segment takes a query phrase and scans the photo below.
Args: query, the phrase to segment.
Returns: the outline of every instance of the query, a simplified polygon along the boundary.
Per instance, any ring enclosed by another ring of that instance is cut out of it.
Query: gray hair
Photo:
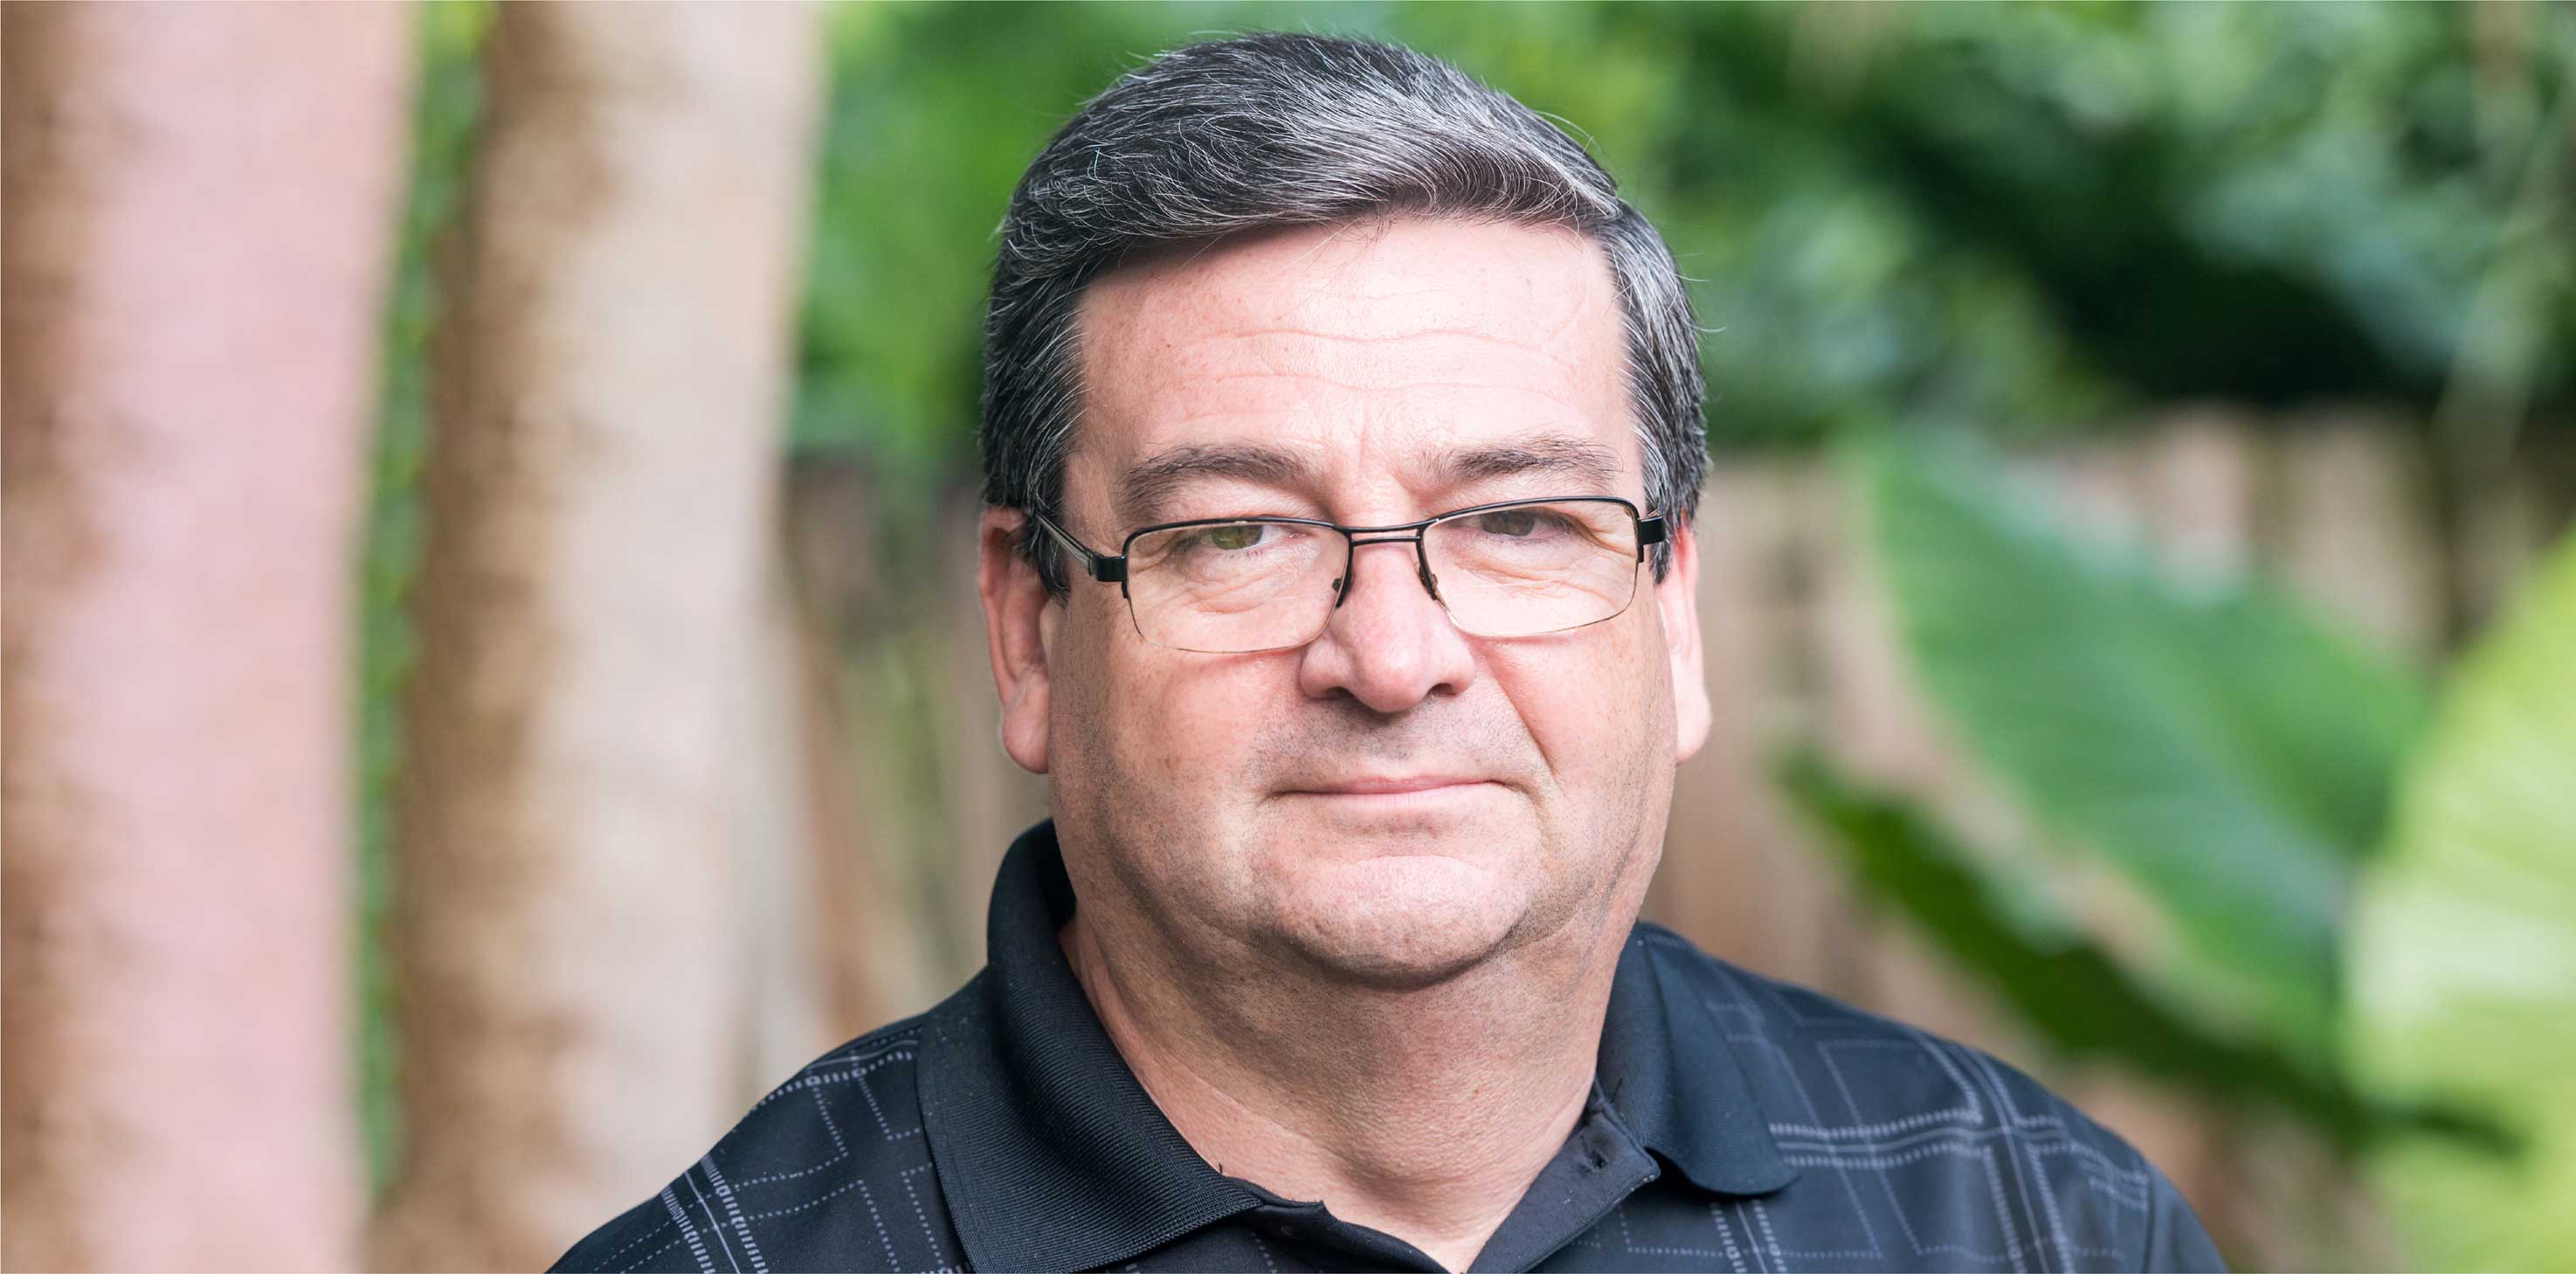
[[[1393,213],[1574,228],[1602,246],[1618,290],[1626,332],[1626,370],[1649,505],[1678,529],[1691,521],[1706,464],[1697,328],[1680,274],[1662,239],[1585,149],[1528,107],[1438,59],[1386,43],[1302,34],[1266,33],[1175,48],[1132,71],[1083,107],[1030,163],[1004,218],[986,325],[982,444],[987,503],[1056,516],[1081,389],[1075,323],[1079,298],[1090,281],[1149,248],[1283,226],[1335,223]],[[1022,540],[1050,588],[1064,589],[1061,553],[1040,550],[1033,524]],[[1656,579],[1666,574],[1669,547],[1649,551]]]

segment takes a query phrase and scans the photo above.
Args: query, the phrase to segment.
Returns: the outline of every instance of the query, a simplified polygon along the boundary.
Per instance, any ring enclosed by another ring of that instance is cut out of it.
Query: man
[[[1008,753],[1051,781],[1053,816],[1010,848],[991,905],[989,967],[946,1003],[832,1052],[776,1091],[673,1185],[575,1246],[562,1268],[2214,1269],[2210,1242],[2164,1178],[2119,1139],[1985,1055],[1724,965],[1635,917],[1659,855],[1676,767],[1707,735],[1690,519],[1704,464],[1695,326],[1670,254],[1585,151],[1518,103],[1427,57],[1374,43],[1268,34],[1167,53],[1086,106],[1030,166],[1005,221],[988,322],[981,589]]]

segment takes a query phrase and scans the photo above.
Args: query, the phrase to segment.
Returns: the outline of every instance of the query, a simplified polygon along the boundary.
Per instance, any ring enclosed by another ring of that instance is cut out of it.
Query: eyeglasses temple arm
[[[1032,511],[1030,515],[1033,521],[1084,562],[1088,574],[1097,581],[1108,583],[1124,583],[1127,577],[1127,565],[1125,557],[1100,554],[1079,542],[1044,515]]]

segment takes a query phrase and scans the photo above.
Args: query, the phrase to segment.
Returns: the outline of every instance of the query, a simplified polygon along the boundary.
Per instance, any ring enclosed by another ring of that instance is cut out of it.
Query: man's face
[[[1012,755],[1053,778],[1053,801],[1075,883],[1089,904],[1114,894],[1184,955],[1223,962],[1292,960],[1323,976],[1389,988],[1422,986],[1575,925],[1583,941],[1632,915],[1659,850],[1676,760],[1696,749],[1708,726],[1691,592],[1697,563],[1685,536],[1661,585],[1643,567],[1635,600],[1615,619],[1566,633],[1504,640],[1463,635],[1417,578],[1410,543],[1357,548],[1348,596],[1314,642],[1292,649],[1224,656],[1167,649],[1140,638],[1118,588],[1076,575],[1065,606],[1048,605],[1030,570],[1001,554],[1015,513],[988,515],[984,585]],[[1598,248],[1571,230],[1404,219],[1267,233],[1129,266],[1091,285],[1078,315],[1085,403],[1068,461],[1063,507],[1068,530],[1105,552],[1140,525],[1205,517],[1284,515],[1363,525],[1404,523],[1473,504],[1527,497],[1616,494],[1648,511],[1623,366],[1624,336],[1614,283]]]

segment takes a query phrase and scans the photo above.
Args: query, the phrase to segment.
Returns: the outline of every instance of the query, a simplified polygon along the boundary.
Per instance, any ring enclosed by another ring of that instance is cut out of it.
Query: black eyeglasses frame
[[[1111,555],[1093,550],[1042,513],[1030,510],[1031,519],[1082,560],[1090,577],[1098,582],[1119,584],[1123,598],[1133,602],[1128,587],[1128,556],[1134,541],[1149,534],[1197,527],[1254,523],[1284,524],[1329,530],[1344,536],[1349,555],[1365,544],[1410,542],[1415,546],[1418,576],[1436,601],[1440,594],[1429,567],[1425,537],[1430,527],[1455,519],[1519,507],[1576,503],[1616,504],[1628,513],[1636,530],[1636,559],[1643,564],[1647,549],[1668,539],[1665,516],[1644,514],[1634,503],[1617,496],[1588,495],[1515,499],[1470,506],[1412,522],[1382,526],[1350,526],[1319,519],[1261,515],[1192,519],[1151,525],[1134,530],[1121,541],[1119,554]],[[1349,582],[1351,573],[1347,569],[1336,585],[1336,609],[1354,591]]]

